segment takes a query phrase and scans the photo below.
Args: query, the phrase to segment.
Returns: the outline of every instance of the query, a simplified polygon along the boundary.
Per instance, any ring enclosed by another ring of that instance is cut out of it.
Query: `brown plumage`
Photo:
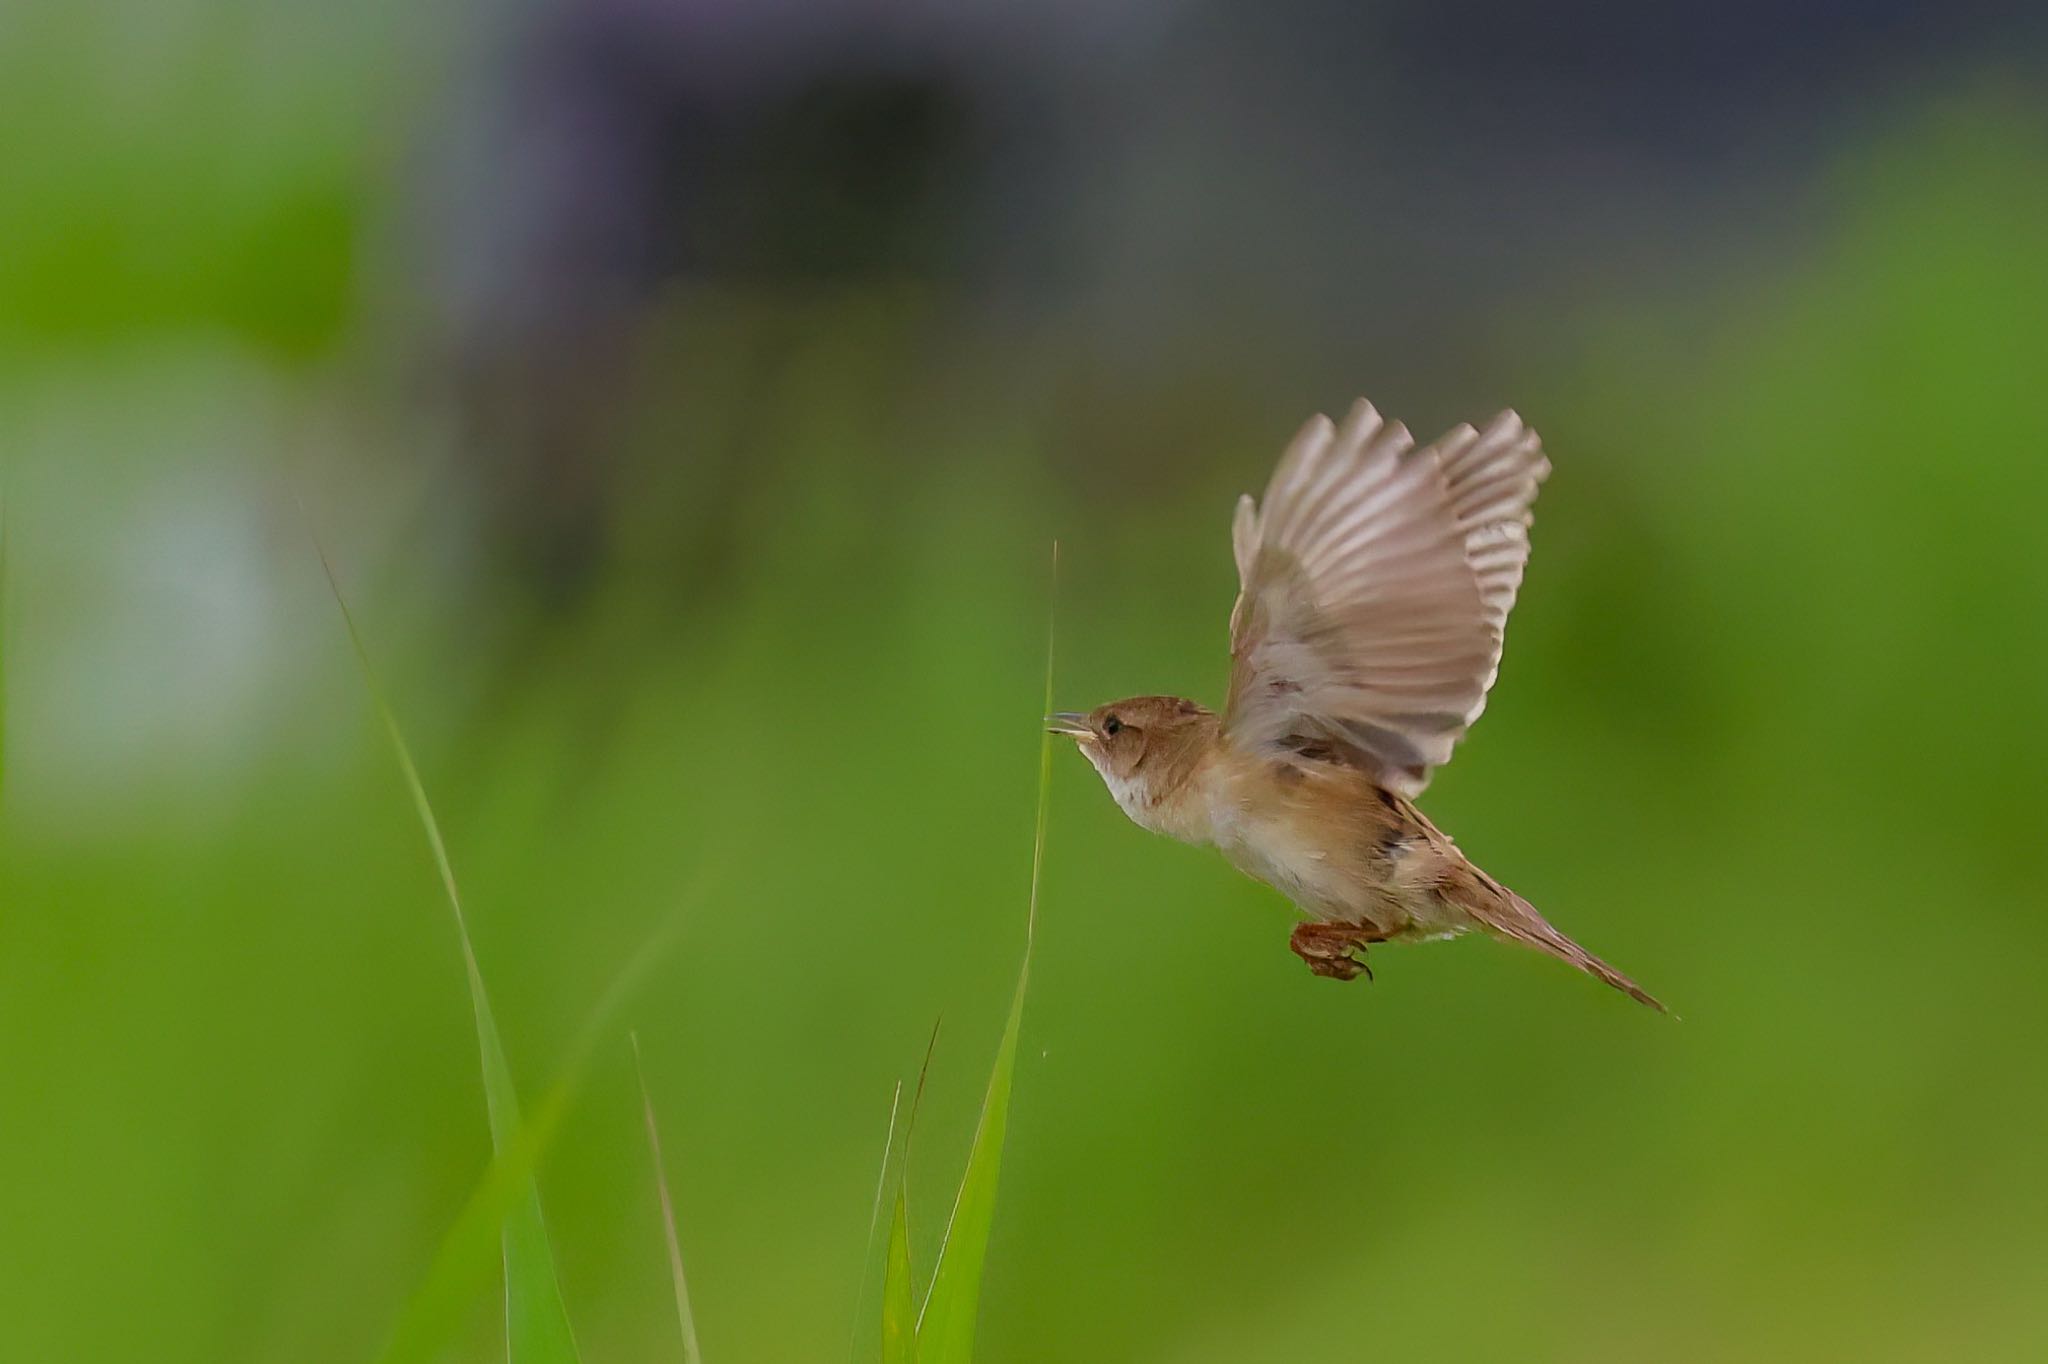
[[[1260,503],[1241,499],[1232,531],[1241,589],[1231,620],[1233,670],[1222,715],[1181,697],[1143,696],[1049,718],[1054,730],[1074,737],[1126,814],[1145,828],[1188,842],[1214,844],[1238,868],[1280,890],[1309,916],[1290,943],[1318,975],[1349,979],[1364,971],[1363,950],[1372,943],[1449,936],[1474,928],[1547,952],[1655,1008],[1657,1000],[1551,926],[1530,904],[1474,866],[1412,802],[1482,710],[1499,665],[1505,624],[1523,577],[1533,500],[1549,469],[1536,436],[1508,411],[1481,432],[1462,425],[1425,449],[1361,400],[1340,428],[1318,416],[1290,443]]]

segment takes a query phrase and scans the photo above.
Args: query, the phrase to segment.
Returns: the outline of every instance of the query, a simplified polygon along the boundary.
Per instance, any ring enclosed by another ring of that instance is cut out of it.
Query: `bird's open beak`
[[[1046,717],[1046,725],[1049,732],[1060,734],[1075,738],[1093,737],[1093,732],[1084,714],[1075,712],[1058,712]]]

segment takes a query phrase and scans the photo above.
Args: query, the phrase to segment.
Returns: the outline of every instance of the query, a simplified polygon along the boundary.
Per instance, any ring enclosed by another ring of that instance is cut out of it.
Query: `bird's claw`
[[[1345,924],[1309,923],[1296,926],[1290,937],[1290,946],[1315,975],[1338,980],[1351,980],[1362,974],[1370,981],[1374,978],[1366,959],[1367,946],[1378,938],[1369,929]]]

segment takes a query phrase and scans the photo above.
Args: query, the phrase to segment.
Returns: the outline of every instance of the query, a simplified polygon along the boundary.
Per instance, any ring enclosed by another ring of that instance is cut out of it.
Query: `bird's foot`
[[[1298,925],[1290,935],[1290,946],[1315,975],[1340,980],[1351,980],[1362,974],[1370,981],[1374,978],[1366,960],[1366,947],[1381,938],[1373,929],[1360,925],[1312,922]]]

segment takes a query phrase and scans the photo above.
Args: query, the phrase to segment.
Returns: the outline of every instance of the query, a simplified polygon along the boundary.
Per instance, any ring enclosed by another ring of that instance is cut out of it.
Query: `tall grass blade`
[[[870,1222],[860,1262],[862,1269],[858,1286],[848,1347],[849,1361],[859,1358],[859,1344],[871,1261],[876,1236],[881,1224],[881,1213],[889,1186],[889,1177],[894,1161],[897,1123],[901,1108],[902,1085],[899,1080],[894,1087],[883,1155],[871,1212]]]
[[[645,1078],[637,1032],[629,1033],[643,1104],[643,1112],[655,1177],[677,1310],[685,1364],[702,1364],[702,1357],[688,1291],[670,1189],[666,1176],[657,1122]]]
[[[610,984],[572,1043],[556,1077],[510,1143],[498,1150],[442,1242],[428,1273],[407,1304],[379,1364],[423,1364],[438,1357],[459,1330],[469,1305],[486,1286],[496,1262],[493,1252],[503,1226],[531,1186],[534,1172],[578,1093],[590,1058],[601,1038],[610,1035],[614,1020],[673,942],[682,923],[681,910],[637,952]],[[686,896],[685,910],[696,898]]]
[[[916,1358],[919,1364],[967,1364],[971,1359],[981,1283],[993,1216],[1029,962],[1018,982],[962,1180],[918,1324]]]
[[[878,1215],[893,1160],[896,1173],[896,1189],[890,1237],[885,1257],[882,1329],[882,1364],[911,1364],[915,1357],[916,1321],[914,1270],[910,1255],[907,1204],[907,1187],[912,1142],[922,1099],[943,1020],[936,1019],[918,1075],[898,1157],[894,1137],[901,1085],[897,1085],[875,1211]]]
[[[882,1310],[882,1364],[914,1364],[916,1358],[915,1309],[912,1267],[910,1257],[906,1194],[903,1179],[899,1174],[886,1253]]]
[[[529,1169],[503,1227],[504,1262],[506,1281],[506,1339],[509,1364],[577,1364],[580,1358],[559,1284],[533,1172]],[[520,1139],[521,1121],[513,1085],[479,976],[472,980],[494,1149],[503,1149]]]
[[[376,711],[389,740],[429,844],[457,927],[477,1030],[488,1118],[495,1151],[501,1156],[521,1138],[521,1120],[515,1092],[474,950],[445,842],[411,754],[378,680],[367,650],[328,557],[315,536],[313,545],[342,618]],[[559,1284],[536,1185],[529,1166],[503,1224],[507,1345],[509,1364],[574,1364],[579,1358]]]
[[[1014,1070],[1035,934],[1048,813],[1052,745],[1050,732],[1041,732],[1037,804],[1025,953],[969,1155],[918,1325],[916,1364],[970,1364],[987,1248],[993,1220]],[[1056,612],[1048,627],[1043,715],[1052,709]],[[1053,550],[1054,597],[1057,589],[1058,549]]]
[[[572,1103],[576,1083],[559,1079],[546,1093],[510,1142],[499,1148],[444,1238],[423,1281],[406,1305],[378,1364],[425,1364],[440,1357],[465,1321],[467,1307],[487,1286],[498,1261],[492,1251],[503,1244],[503,1230],[532,1187],[533,1173]]]

